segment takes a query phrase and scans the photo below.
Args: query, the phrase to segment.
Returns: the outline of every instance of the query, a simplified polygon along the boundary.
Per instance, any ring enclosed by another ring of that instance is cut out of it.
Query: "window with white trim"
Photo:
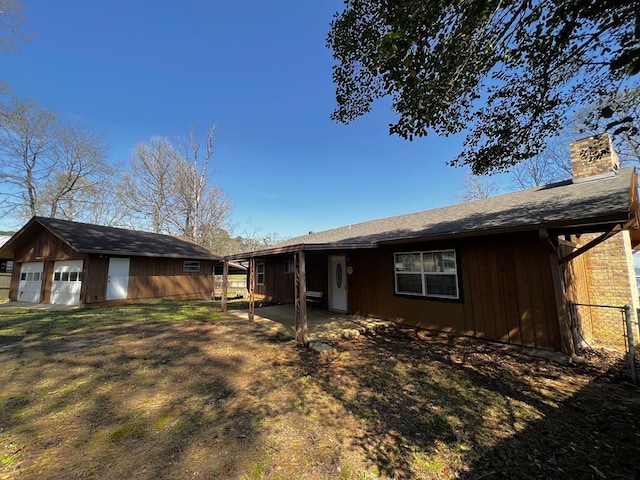
[[[263,263],[257,263],[256,266],[256,284],[259,285],[264,285],[265,283],[265,264]]]
[[[455,250],[434,250],[394,254],[395,291],[398,294],[455,299],[459,299],[457,264]]]
[[[200,262],[198,261],[184,261],[183,264],[183,270],[184,272],[195,273],[200,272]]]

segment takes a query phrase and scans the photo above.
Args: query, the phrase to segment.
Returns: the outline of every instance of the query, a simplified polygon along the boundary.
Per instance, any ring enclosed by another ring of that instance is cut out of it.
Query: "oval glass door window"
[[[336,277],[336,284],[337,288],[341,288],[343,277],[342,271],[342,267],[341,263],[337,263],[336,266],[335,279]]]

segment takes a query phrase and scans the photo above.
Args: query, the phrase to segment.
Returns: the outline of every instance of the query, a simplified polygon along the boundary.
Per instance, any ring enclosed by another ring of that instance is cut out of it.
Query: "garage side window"
[[[264,285],[265,283],[265,264],[263,263],[257,263],[256,266],[256,284],[259,285]]]
[[[454,299],[459,299],[458,278],[458,268],[455,250],[435,250],[427,251],[400,253],[394,253],[395,290],[397,294]]]
[[[198,261],[184,261],[183,266],[183,270],[184,272],[195,273],[200,272],[200,262]]]

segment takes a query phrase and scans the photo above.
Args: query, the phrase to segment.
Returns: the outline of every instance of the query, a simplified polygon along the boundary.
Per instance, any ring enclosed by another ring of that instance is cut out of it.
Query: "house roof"
[[[27,235],[34,229],[34,225],[40,225],[80,253],[87,253],[111,255],[157,257],[180,258],[199,260],[221,260],[222,257],[190,241],[172,236],[120,228],[90,224],[43,217],[34,217],[0,249],[0,256],[12,253],[16,243],[23,234]]]
[[[545,228],[571,230],[580,228],[584,231],[601,231],[603,226],[624,223],[637,217],[636,186],[636,176],[634,167],[626,167],[608,177],[576,182],[570,180],[475,201],[413,213],[369,221],[293,238],[279,244],[277,248],[259,251],[265,254],[297,248],[350,248],[374,247],[380,244],[418,240],[478,235]],[[255,256],[256,252],[225,257],[237,259],[248,256]]]

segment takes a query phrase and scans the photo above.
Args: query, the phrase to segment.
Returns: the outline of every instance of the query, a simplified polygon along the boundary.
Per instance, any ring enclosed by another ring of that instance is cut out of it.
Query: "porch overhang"
[[[282,247],[276,247],[248,252],[229,255],[224,257],[224,261],[239,261],[248,260],[252,258],[274,256],[305,251],[336,251],[362,249],[373,249],[378,248],[378,244],[374,243],[330,243],[328,244],[299,244]]]

